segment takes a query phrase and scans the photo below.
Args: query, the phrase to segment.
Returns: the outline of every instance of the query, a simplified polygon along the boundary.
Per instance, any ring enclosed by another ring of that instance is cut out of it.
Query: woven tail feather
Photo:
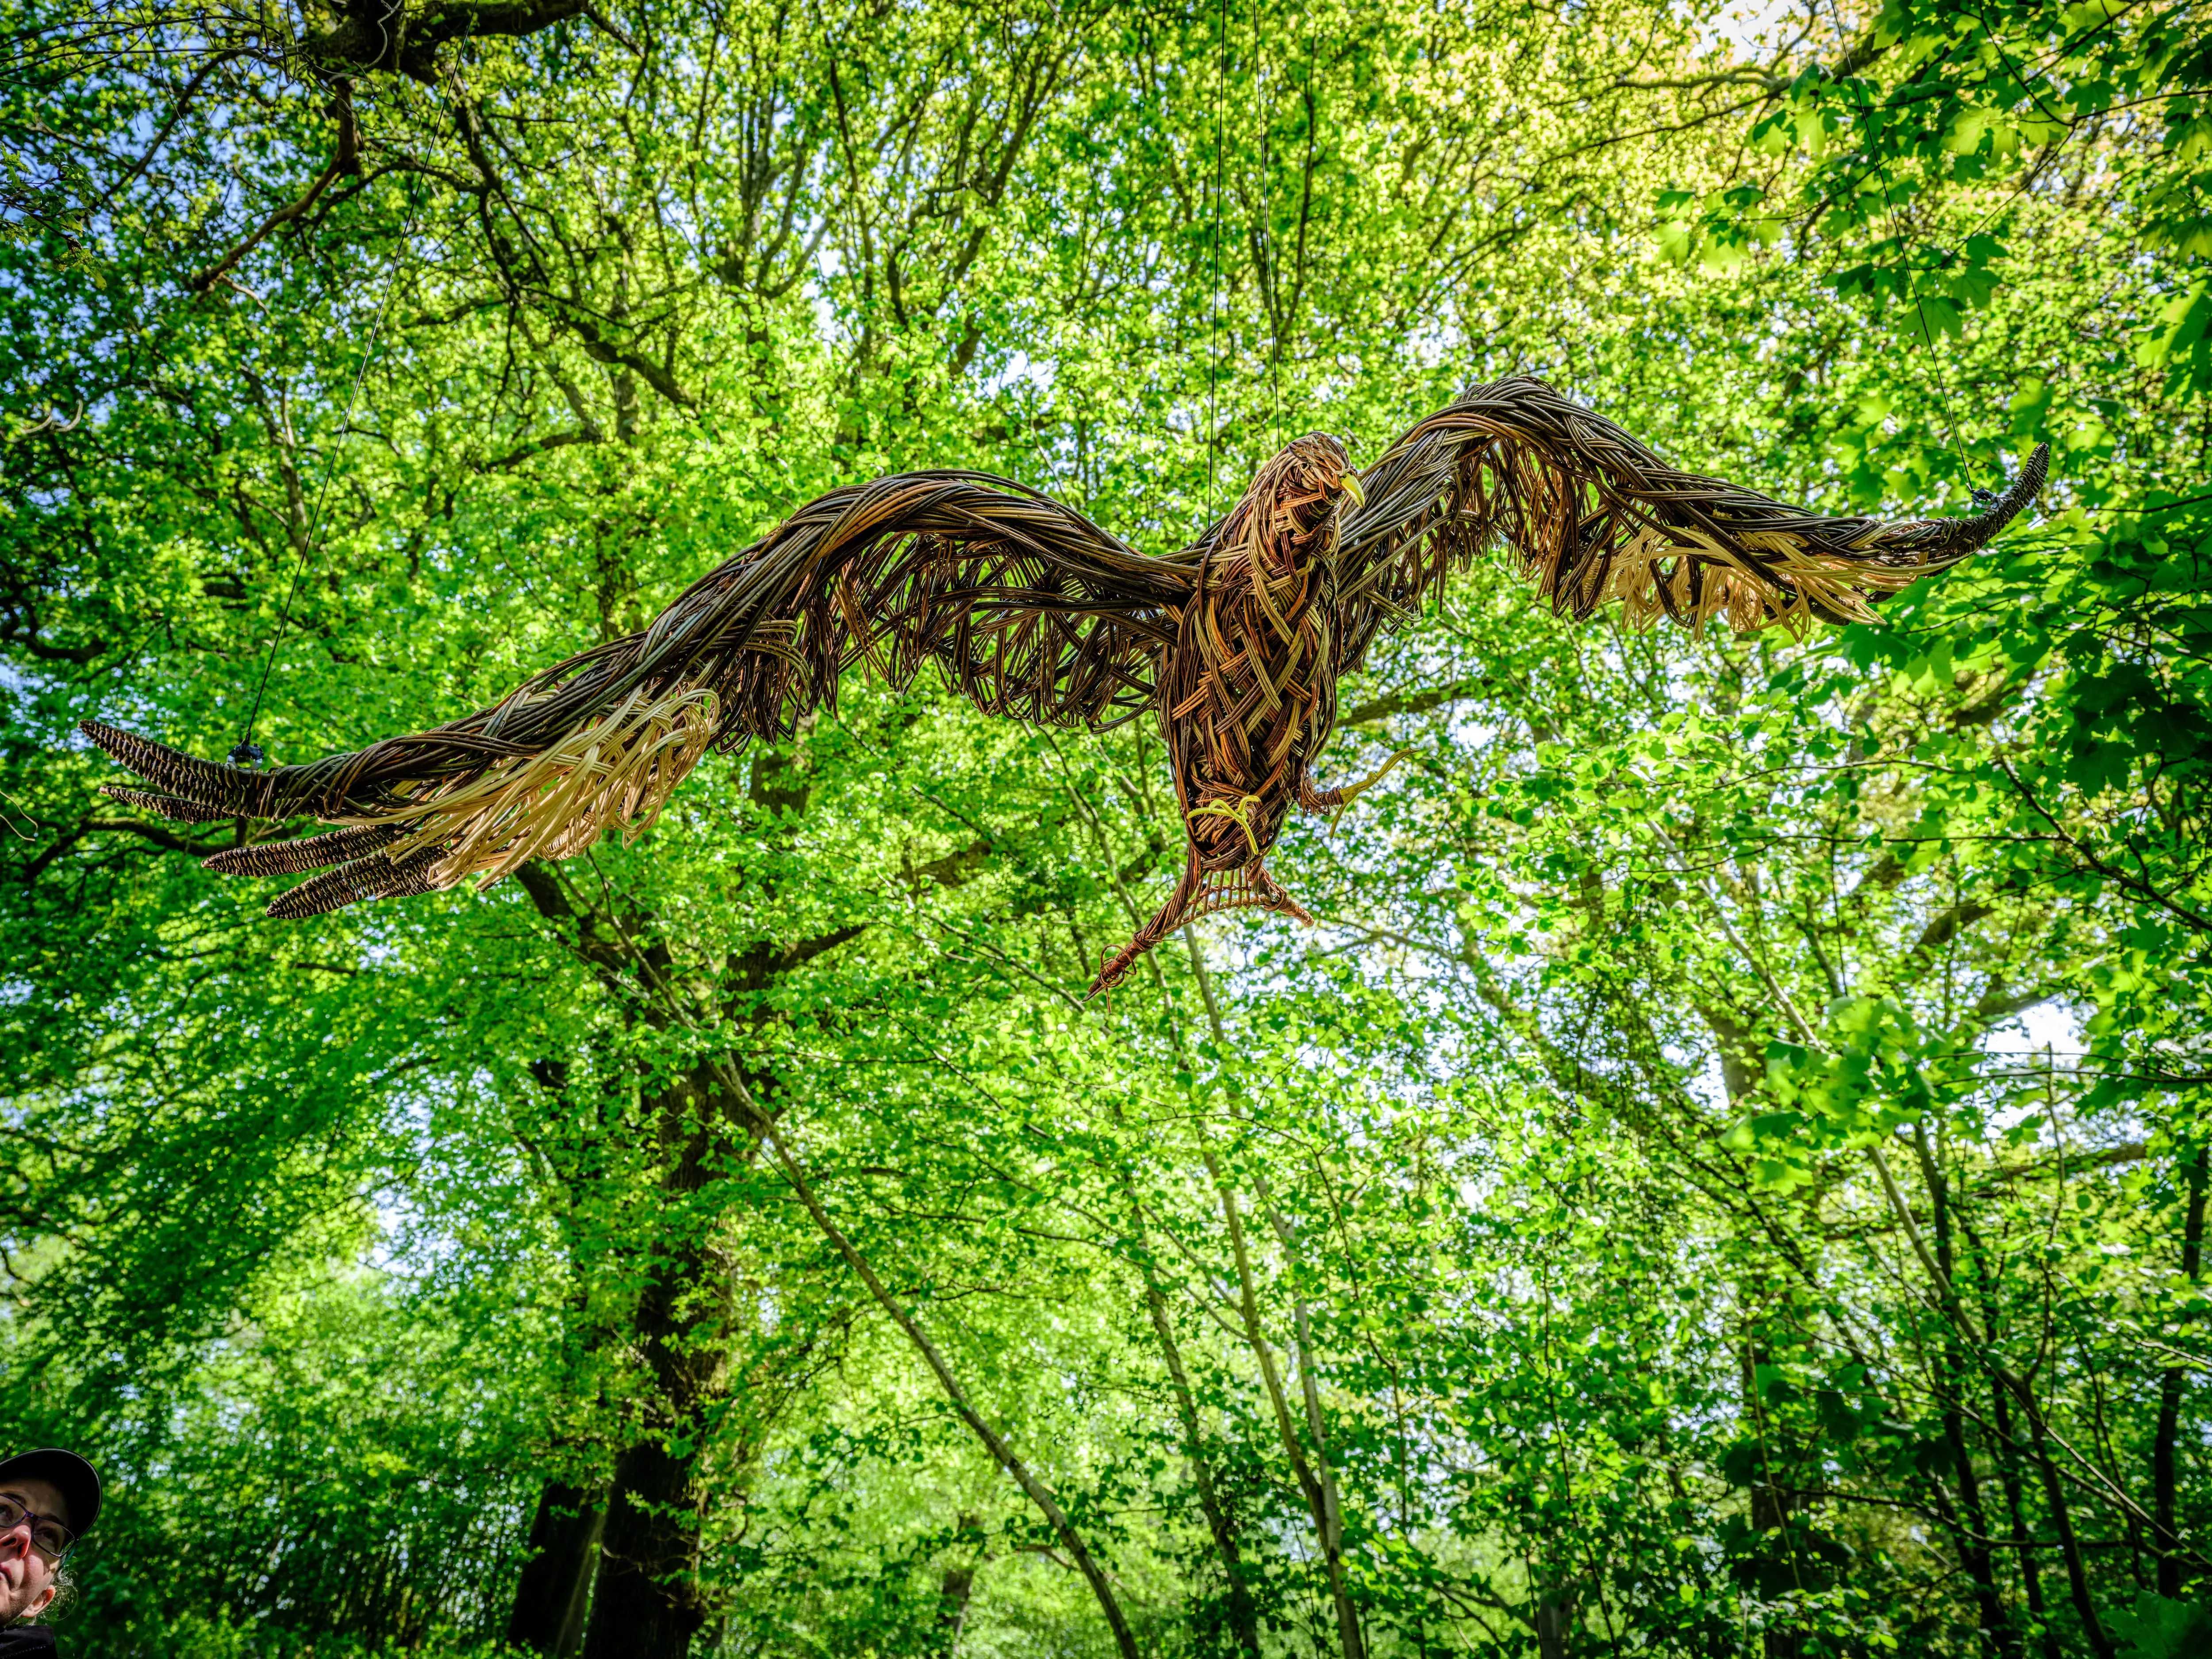
[[[182,821],[209,821],[216,817],[264,816],[267,781],[265,775],[212,763],[135,734],[87,719],[78,724],[82,733],[125,767],[155,786],[159,795],[140,792],[118,796]],[[206,812],[206,817],[189,818],[161,804],[173,799]]]
[[[264,877],[301,873],[362,858],[405,837],[416,825],[412,822],[365,825],[338,830],[316,836],[225,849],[202,860],[204,866],[223,874]]]
[[[107,784],[100,786],[100,793],[109,799],[148,811],[170,821],[195,823],[229,820],[240,815],[234,812],[177,796],[137,789],[121,785]]]
[[[329,870],[279,896],[267,906],[266,915],[278,920],[298,920],[329,912],[371,899],[426,894],[443,885],[434,875],[442,848],[426,847],[400,860],[380,851]]]

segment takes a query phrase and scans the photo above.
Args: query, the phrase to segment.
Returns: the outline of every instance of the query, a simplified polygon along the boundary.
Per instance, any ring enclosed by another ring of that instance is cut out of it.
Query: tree
[[[284,31],[212,11],[14,12],[8,209],[5,465],[5,1134],[10,1434],[86,1443],[118,1477],[72,1639],[157,1653],[281,1638],[821,1651],[1111,1648],[1078,1541],[1140,1648],[1392,1653],[1765,1650],[2182,1651],[2203,1571],[2202,578],[2203,250],[2193,243],[2203,62],[2185,8],[1812,12],[1801,40],[1734,57],[1662,7],[1159,15],[682,7],[409,15],[389,62],[347,11]],[[865,685],[792,744],[707,767],[641,848],[413,909],[276,927],[191,860],[237,838],[101,805],[74,720],[117,714],[211,756],[250,735],[281,760],[447,716],[552,657],[622,631],[798,501],[882,470],[983,465],[1173,546],[1280,440],[1319,427],[1373,447],[1464,380],[1539,371],[1695,468],[1775,477],[1827,507],[1955,510],[2040,437],[2057,455],[2043,526],[1860,628],[1797,643],[1580,635],[1527,613],[1504,575],[1458,592],[1344,701],[1364,763],[1416,751],[1328,836],[1294,831],[1320,926],[1207,924],[1087,1015],[1067,1000],[1158,900],[1179,841],[1143,735],[1031,737]]]

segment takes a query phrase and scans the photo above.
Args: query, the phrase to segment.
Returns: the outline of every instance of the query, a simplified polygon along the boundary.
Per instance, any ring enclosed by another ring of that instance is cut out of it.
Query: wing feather
[[[1572,403],[1533,376],[1473,388],[1409,431],[1359,478],[1365,501],[1346,518],[1339,569],[1348,615],[1340,641],[1340,666],[1355,666],[1385,621],[1413,612],[1455,571],[1497,543],[1508,547],[1556,612],[1581,621],[1613,599],[1632,626],[1666,618],[1696,628],[1719,617],[1740,630],[1868,618],[1871,601],[1957,562],[1986,543],[2036,495],[2047,474],[2047,449],[2039,447],[2002,499],[1975,518],[1886,523],[1866,516],[1820,516],[1738,485],[1674,469],[1614,422]]]
[[[705,750],[791,735],[807,713],[834,705],[841,674],[864,656],[901,688],[930,665],[985,712],[1054,725],[1112,724],[1150,706],[1155,658],[1191,578],[1174,562],[1144,556],[1059,501],[988,474],[944,471],[897,475],[827,493],[686,590],[641,633],[584,652],[537,675],[496,703],[452,723],[313,763],[260,772],[215,764],[92,720],[85,734],[156,788],[109,793],[185,820],[310,816],[345,827],[334,834],[232,850],[210,860],[219,871],[261,875],[336,866],[274,902],[270,915],[308,915],[368,898],[431,890],[469,876],[489,884],[533,857],[573,855],[612,829],[640,836]]]

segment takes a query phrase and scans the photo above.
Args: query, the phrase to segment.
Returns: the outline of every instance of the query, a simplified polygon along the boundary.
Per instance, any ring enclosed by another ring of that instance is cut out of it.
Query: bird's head
[[[1253,533],[1267,539],[1287,536],[1291,545],[1300,555],[1334,554],[1337,541],[1336,523],[1346,501],[1358,503],[1364,498],[1342,441],[1329,434],[1316,433],[1297,438],[1262,466],[1231,520],[1228,544],[1234,545]]]

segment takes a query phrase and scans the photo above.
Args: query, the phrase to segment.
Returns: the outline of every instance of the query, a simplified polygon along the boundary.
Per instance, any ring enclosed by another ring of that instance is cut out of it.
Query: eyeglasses
[[[59,1521],[39,1515],[13,1498],[0,1495],[0,1538],[27,1526],[30,1549],[36,1551],[49,1565],[57,1565],[75,1542],[75,1534]]]

